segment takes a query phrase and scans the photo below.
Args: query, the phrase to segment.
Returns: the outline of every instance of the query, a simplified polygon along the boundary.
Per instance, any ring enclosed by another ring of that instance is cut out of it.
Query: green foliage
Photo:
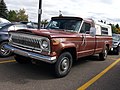
[[[118,30],[119,28],[119,24],[116,24],[115,26]]]
[[[48,20],[46,19],[41,21],[41,25],[43,28],[48,24]]]
[[[28,15],[25,14],[25,9],[20,9],[17,14],[17,17],[18,21],[28,21]]]
[[[16,11],[12,10],[11,9],[8,13],[8,20],[15,22],[17,18],[17,15]]]
[[[0,5],[0,17],[8,19],[7,18],[7,11],[8,13],[7,7],[4,1],[5,0],[1,0]]]
[[[8,13],[8,20],[14,22],[24,21],[28,21],[28,16],[25,12],[25,9],[19,9],[21,10],[16,11],[18,10],[10,10]]]
[[[112,29],[112,32],[118,34],[120,34],[120,29],[119,24],[113,25],[115,24],[108,24],[111,25]]]

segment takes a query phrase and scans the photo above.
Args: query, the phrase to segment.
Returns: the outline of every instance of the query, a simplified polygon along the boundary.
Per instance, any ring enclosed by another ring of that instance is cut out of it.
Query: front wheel
[[[107,58],[108,52],[108,50],[107,45],[104,50],[99,54],[99,58],[102,62],[103,61]]]
[[[4,46],[5,45],[9,43],[5,41],[5,42],[0,43],[0,56],[3,57],[7,57],[11,55],[13,53],[11,51],[6,49]]]
[[[115,51],[115,54],[118,55],[119,55],[119,46],[118,46]]]
[[[72,66],[72,63],[73,59],[71,53],[67,52],[65,52],[61,54],[58,58],[57,62],[55,64],[55,72],[56,76],[60,78],[60,77],[64,77],[65,76],[69,73]]]

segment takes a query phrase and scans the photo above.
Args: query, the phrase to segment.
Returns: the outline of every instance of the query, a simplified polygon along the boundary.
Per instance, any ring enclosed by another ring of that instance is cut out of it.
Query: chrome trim
[[[78,33],[80,33],[82,27],[84,22],[84,20],[82,20]]]
[[[12,42],[11,41],[10,45],[17,47],[26,49],[26,51],[29,47],[29,51],[31,48],[31,50],[35,47],[32,47],[20,44]]]
[[[89,50],[87,50],[78,52],[78,54],[83,53],[85,53],[90,52],[95,50],[93,49]]]
[[[30,49],[22,47],[21,47],[17,45],[11,44],[10,45],[17,48],[24,49],[30,51],[32,51],[32,49],[28,48]]]
[[[56,62],[57,58],[56,60],[56,56],[50,57],[52,56],[47,56],[36,53],[32,52],[30,52],[23,50],[19,49],[9,45],[5,45],[5,48],[13,52],[13,53],[21,55],[27,57],[32,58],[37,60],[42,61],[49,63],[51,63],[51,64]]]
[[[35,52],[40,53],[42,52],[42,49],[34,50],[36,49],[28,48],[30,49],[23,47],[17,45],[11,44],[10,45],[17,48],[26,50]]]
[[[33,49],[35,52],[39,52],[39,51],[45,51],[45,52],[48,52],[48,55],[50,53],[51,50],[50,50],[51,48],[50,48],[50,40],[47,37],[37,36],[37,35],[24,34],[24,33],[10,33],[10,40],[9,41],[11,45],[14,45],[15,47],[24,48],[24,49]],[[45,40],[47,40],[49,44],[49,46],[48,46],[48,50],[47,49],[43,49],[41,45],[41,40],[45,39]],[[18,42],[14,42],[14,39],[22,40],[21,42],[22,42],[22,43],[19,43],[19,41]],[[30,42],[37,45],[37,46],[35,46],[34,45],[32,46],[31,44],[29,44]],[[27,43],[23,43],[22,41],[26,41]],[[27,42],[27,39],[29,42]],[[23,43],[23,44],[22,44]]]
[[[51,47],[50,49],[50,40],[47,38],[42,38],[41,41],[40,45],[42,50],[45,51],[49,52],[50,54],[51,49],[50,51]],[[48,50],[43,48],[42,44],[42,40],[46,40],[48,43]]]

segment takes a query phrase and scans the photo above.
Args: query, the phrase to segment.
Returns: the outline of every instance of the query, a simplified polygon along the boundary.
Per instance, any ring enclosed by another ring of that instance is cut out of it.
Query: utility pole
[[[42,8],[42,0],[39,0],[39,4],[38,15],[38,29],[42,28],[41,27],[41,20]]]

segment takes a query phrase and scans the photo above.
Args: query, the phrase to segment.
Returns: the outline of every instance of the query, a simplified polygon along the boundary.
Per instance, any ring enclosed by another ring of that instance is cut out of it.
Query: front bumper
[[[20,55],[31,58],[41,61],[43,61],[49,63],[55,63],[56,61],[56,56],[50,57],[52,56],[47,56],[36,53],[32,52],[27,52],[29,51],[22,50],[18,48],[12,47],[14,46],[6,45],[5,44],[5,48],[11,51],[16,54]]]
[[[113,51],[119,47],[119,45],[113,45],[110,50],[111,51]]]

